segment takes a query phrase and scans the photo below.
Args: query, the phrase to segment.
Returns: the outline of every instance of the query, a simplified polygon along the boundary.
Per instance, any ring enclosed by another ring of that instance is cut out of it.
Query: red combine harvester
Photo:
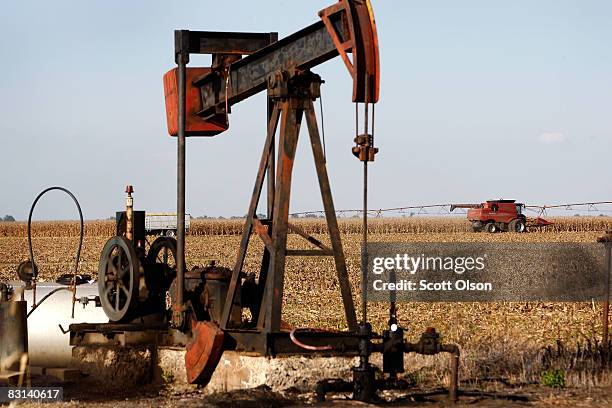
[[[553,223],[540,217],[534,218],[528,218],[523,214],[524,204],[515,202],[515,200],[489,200],[484,203],[478,204],[453,204],[449,207],[451,212],[456,208],[468,208],[467,217],[472,224],[472,228],[474,232],[486,231],[492,233],[503,231],[508,231],[521,233],[527,231],[527,228],[538,227],[542,227]]]

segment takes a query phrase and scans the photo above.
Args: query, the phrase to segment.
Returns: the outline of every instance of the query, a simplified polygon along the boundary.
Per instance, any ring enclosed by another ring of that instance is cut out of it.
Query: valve
[[[82,305],[83,309],[85,309],[87,305],[91,302],[94,302],[96,308],[97,307],[101,307],[101,303],[100,298],[99,296],[90,296],[92,297],[82,296],[84,297],[77,298],[76,301]]]
[[[422,335],[419,341],[415,346],[415,351],[420,354],[427,355],[435,355],[441,351],[440,336],[433,327],[428,327]]]
[[[383,372],[389,374],[392,378],[396,378],[398,373],[404,373],[404,330],[396,324],[393,324],[390,329],[383,332]]]

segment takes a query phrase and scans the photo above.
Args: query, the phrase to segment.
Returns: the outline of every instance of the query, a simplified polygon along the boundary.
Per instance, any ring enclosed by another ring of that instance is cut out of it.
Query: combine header
[[[538,216],[537,218],[529,218],[524,215],[525,204],[518,203],[514,200],[490,200],[479,204],[450,204],[450,212],[457,208],[467,208],[467,218],[472,224],[472,228],[474,232],[485,231],[491,233],[505,231],[521,233],[526,232],[528,228],[536,228],[550,225],[553,223]]]

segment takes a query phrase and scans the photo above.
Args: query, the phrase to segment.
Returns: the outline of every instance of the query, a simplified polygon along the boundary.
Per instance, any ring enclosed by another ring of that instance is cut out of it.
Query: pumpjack
[[[322,381],[316,391],[322,399],[327,391],[352,391],[356,400],[374,401],[378,389],[406,386],[397,376],[404,371],[404,354],[410,352],[425,354],[450,353],[452,373],[449,390],[452,401],[457,397],[459,353],[457,345],[443,344],[433,328],[426,330],[417,343],[407,343],[397,319],[395,302],[390,303],[389,328],[382,334],[374,333],[367,317],[366,278],[361,284],[361,317],[358,321],[337,221],[314,104],[320,96],[321,77],[310,70],[339,55],[353,80],[352,100],[356,108],[356,128],[352,152],[363,164],[364,187],[363,204],[367,210],[367,181],[368,163],[373,162],[378,151],[374,144],[375,103],[379,100],[379,56],[377,32],[372,7],[368,0],[341,0],[319,12],[319,21],[280,40],[277,33],[216,32],[181,30],[174,31],[176,67],[164,75],[168,132],[177,139],[177,203],[178,225],[177,239],[165,237],[146,252],[138,219],[143,217],[134,211],[130,188],[125,212],[118,217],[117,235],[108,241],[101,254],[98,278],[100,301],[110,321],[106,324],[74,324],[70,326],[72,344],[82,344],[102,333],[109,339],[127,332],[150,330],[162,331],[167,342],[174,344],[186,339],[186,369],[190,383],[207,384],[224,350],[236,350],[270,356],[304,354],[359,356],[360,364],[353,368],[353,382]],[[262,91],[266,91],[268,112],[266,135],[235,264],[231,269],[212,264],[187,271],[185,263],[185,157],[187,139],[191,137],[211,137],[227,130],[232,106]],[[290,328],[281,321],[286,256],[333,256],[348,331]],[[307,126],[331,244],[325,244],[289,222],[289,207],[293,167],[300,128],[304,118]],[[258,275],[246,273],[242,270],[252,235],[257,236],[264,248]],[[287,235],[290,231],[311,242],[313,249],[302,250],[287,248]],[[210,54],[213,60],[210,67],[187,67],[192,54]],[[369,361],[371,353],[382,353],[384,378],[375,378],[375,368]],[[258,217],[256,211],[264,189],[266,183],[267,214],[265,218]],[[363,244],[367,244],[367,211],[364,211]],[[367,251],[362,254],[362,274],[367,272]],[[360,132],[358,123],[360,111],[364,122]],[[167,262],[169,251],[176,265]]]

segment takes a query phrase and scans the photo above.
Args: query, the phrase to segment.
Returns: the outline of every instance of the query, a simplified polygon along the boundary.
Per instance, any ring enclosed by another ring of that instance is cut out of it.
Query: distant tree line
[[[14,217],[11,215],[6,215],[0,219],[0,221],[7,222],[14,222],[16,221]]]

